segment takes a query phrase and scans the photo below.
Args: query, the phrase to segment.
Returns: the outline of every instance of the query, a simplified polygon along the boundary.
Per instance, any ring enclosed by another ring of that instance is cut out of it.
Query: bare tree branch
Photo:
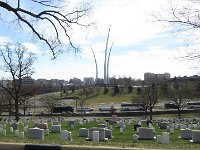
[[[70,12],[65,12],[67,11],[63,10],[61,6],[57,5],[56,6],[52,0],[30,0],[35,4],[43,6],[47,10],[43,10],[38,13],[39,12],[34,12],[30,10],[23,9],[20,4],[21,0],[18,0],[16,8],[12,6],[8,2],[0,1],[0,8],[1,8],[17,17],[18,25],[22,26],[23,27],[27,26],[39,39],[40,40],[47,44],[51,51],[52,51],[53,57],[55,59],[59,53],[59,49],[61,49],[67,44],[62,42],[62,32],[68,40],[69,44],[75,51],[75,54],[79,50],[77,46],[76,47],[72,41],[72,36],[71,36],[69,31],[72,30],[72,25],[82,26],[82,27],[86,28],[90,27],[93,23],[83,23],[81,20],[89,15],[89,14],[91,10],[91,5],[87,4],[80,5],[80,7],[75,10]],[[43,33],[37,28],[36,23],[42,22],[41,21],[51,26],[53,30],[50,31],[56,36],[51,36],[49,37]],[[58,2],[63,1],[61,0]],[[22,24],[19,23],[24,23]],[[53,38],[54,40],[51,39]]]

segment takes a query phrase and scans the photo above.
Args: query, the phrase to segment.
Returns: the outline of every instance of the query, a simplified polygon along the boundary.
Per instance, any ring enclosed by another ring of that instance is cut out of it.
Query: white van
[[[77,108],[77,112],[84,112],[84,113],[93,111],[93,108],[89,107],[81,107],[83,108],[79,107]]]

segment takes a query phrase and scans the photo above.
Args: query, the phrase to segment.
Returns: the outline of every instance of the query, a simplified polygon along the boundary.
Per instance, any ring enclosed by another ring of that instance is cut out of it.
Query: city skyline
[[[198,74],[198,61],[180,61],[178,58],[186,54],[185,50],[195,46],[188,46],[185,37],[181,35],[175,35],[171,33],[175,30],[173,27],[169,27],[164,23],[153,22],[150,13],[158,11],[164,13],[164,9],[169,5],[168,0],[164,0],[161,2],[158,0],[152,0],[148,1],[142,0],[128,0],[124,1],[118,0],[104,0],[100,1],[96,0],[92,0],[93,6],[94,4],[93,12],[90,19],[96,22],[96,29],[92,28],[87,31],[78,29],[75,28],[74,33],[75,44],[79,44],[82,52],[75,55],[73,52],[60,55],[56,60],[52,61],[51,58],[51,53],[49,53],[47,48],[39,42],[35,43],[30,40],[29,33],[26,28],[22,30],[15,30],[15,28],[1,22],[0,25],[0,41],[1,43],[9,41],[12,42],[20,42],[38,55],[38,59],[34,65],[36,73],[32,77],[35,79],[43,78],[48,79],[63,79],[68,80],[71,78],[76,77],[82,79],[85,77],[91,77],[95,78],[96,74],[95,65],[93,55],[90,47],[93,48],[98,64],[98,68],[99,78],[103,78],[104,74],[104,53],[106,45],[106,38],[109,27],[111,25],[110,37],[108,47],[114,42],[110,58],[109,71],[109,77],[117,76],[116,78],[125,76],[143,80],[144,73],[148,72],[161,73],[161,74],[166,72],[170,73],[172,77],[177,76],[190,76]],[[1,70],[1,77],[9,76]],[[74,3],[78,1],[73,1]]]

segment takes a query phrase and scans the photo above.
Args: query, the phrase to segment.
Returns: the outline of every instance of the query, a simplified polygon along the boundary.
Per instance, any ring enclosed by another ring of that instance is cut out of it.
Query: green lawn
[[[7,136],[0,136],[0,141],[2,142],[27,143],[33,143],[37,144],[41,143],[50,144],[73,145],[94,145],[122,147],[129,147],[133,148],[135,147],[139,148],[152,149],[186,149],[184,150],[192,149],[190,150],[196,149],[200,149],[200,144],[190,143],[189,140],[183,140],[178,138],[180,133],[178,129],[175,129],[175,133],[174,134],[170,134],[170,144],[157,144],[156,139],[152,140],[141,140],[140,139],[138,143],[133,143],[132,140],[132,135],[136,133],[133,130],[133,123],[130,125],[126,124],[126,129],[124,133],[123,134],[119,132],[119,127],[118,129],[116,125],[113,126],[113,138],[108,140],[107,142],[98,142],[88,141],[83,137],[79,137],[79,128],[83,128],[97,127],[99,123],[97,122],[93,122],[87,123],[83,125],[76,125],[74,129],[70,129],[65,121],[62,124],[62,130],[67,130],[71,132],[72,132],[72,136],[73,140],[71,141],[61,141],[60,138],[60,133],[50,133],[47,137],[46,135],[44,140],[31,140],[27,138],[27,133],[25,133],[25,138],[23,139],[18,139],[18,137],[15,137],[15,134],[8,131],[10,127],[7,123]],[[155,137],[156,135],[160,135],[166,130],[155,127]],[[24,126],[20,125],[20,130],[22,130]],[[33,127],[31,121],[29,127]],[[49,128],[51,128],[51,126],[49,123]]]

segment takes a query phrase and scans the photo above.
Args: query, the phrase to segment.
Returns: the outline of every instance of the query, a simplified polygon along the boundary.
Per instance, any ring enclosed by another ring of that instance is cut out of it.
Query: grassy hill
[[[62,100],[63,99],[71,97],[78,96],[80,98],[84,99],[84,105],[86,106],[98,104],[109,104],[116,103],[127,102],[131,102],[132,96],[134,93],[135,92],[128,94],[128,93],[127,89],[121,89],[119,93],[115,95],[113,93],[113,89],[112,87],[108,88],[108,93],[105,94],[104,92],[104,88],[102,86],[101,88],[95,89],[86,97],[85,95],[81,95],[80,97],[80,93],[84,90],[83,89],[75,90],[73,93],[69,92],[67,94],[63,94],[57,93],[58,96],[62,95],[61,96]],[[75,101],[74,104],[75,106]]]
[[[106,94],[103,87],[92,87],[90,88],[84,88],[77,90],[73,91],[75,92],[69,91],[66,93],[58,93],[58,97],[62,96],[60,97],[63,99],[64,99],[68,97],[72,97],[75,96],[81,98],[79,99],[84,99],[84,106],[94,105],[99,104],[113,104],[111,103],[117,104],[115,103],[119,104],[123,102],[132,102],[132,98],[136,93],[137,88],[133,88],[133,92],[132,92],[128,94],[128,89],[124,87],[119,87],[119,93],[117,94],[113,94],[114,92],[114,87],[110,87],[109,86],[108,91]],[[199,83],[198,81],[181,81],[183,82],[179,83],[182,88],[186,88],[187,89],[191,92],[195,90],[195,89]],[[166,100],[166,96],[165,98],[161,93],[160,95],[160,89],[158,89],[158,98],[160,101],[165,100]],[[174,83],[170,83],[169,87],[172,89],[173,87],[174,89]],[[87,93],[87,96],[83,94],[83,93]],[[74,104],[75,106],[75,101]]]

